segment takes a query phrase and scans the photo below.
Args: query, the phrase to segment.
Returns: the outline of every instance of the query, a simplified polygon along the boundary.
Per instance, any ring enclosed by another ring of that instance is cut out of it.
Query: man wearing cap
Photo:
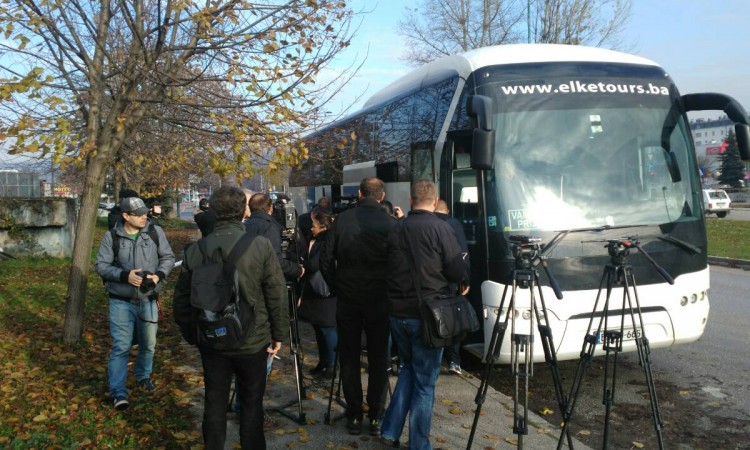
[[[128,360],[134,334],[139,345],[135,368],[135,374],[138,386],[151,393],[155,388],[150,378],[152,370],[159,316],[158,294],[175,264],[175,257],[162,228],[149,222],[147,216],[149,209],[139,197],[129,197],[121,200],[122,221],[118,222],[114,229],[104,235],[96,258],[95,270],[103,279],[109,298],[110,332],[113,339],[108,368],[109,389],[116,409],[121,410],[127,409],[129,405],[126,385]]]

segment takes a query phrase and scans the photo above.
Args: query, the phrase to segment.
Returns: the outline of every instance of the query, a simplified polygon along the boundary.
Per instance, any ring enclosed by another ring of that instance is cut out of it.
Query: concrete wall
[[[13,256],[38,255],[46,255],[54,257],[70,257],[72,253],[72,246],[75,236],[76,204],[74,199],[66,198],[0,198],[0,251]]]

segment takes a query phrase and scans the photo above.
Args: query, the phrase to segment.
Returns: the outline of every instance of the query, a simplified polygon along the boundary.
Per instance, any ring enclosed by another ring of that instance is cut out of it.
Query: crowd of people
[[[209,199],[201,199],[195,220],[201,231],[200,245],[187,246],[173,297],[173,316],[187,340],[194,331],[196,313],[191,301],[192,270],[206,263],[205,254],[229,255],[233,247],[247,234],[256,236],[236,260],[237,294],[255,314],[252,328],[240,347],[222,350],[199,347],[205,382],[203,437],[207,449],[224,449],[227,407],[233,376],[236,381],[236,408],[239,415],[241,447],[248,449],[265,449],[264,426],[269,419],[263,410],[263,395],[273,359],[288,336],[289,319],[288,292],[295,292],[297,318],[312,325],[317,343],[318,363],[308,372],[315,377],[332,376],[337,363],[346,406],[346,430],[354,436],[365,431],[388,447],[398,447],[408,414],[409,418],[409,449],[430,449],[429,437],[436,382],[445,349],[429,347],[423,341],[419,302],[469,291],[469,262],[466,242],[461,224],[451,217],[444,202],[439,199],[435,183],[424,179],[412,184],[409,215],[386,200],[385,183],[374,176],[361,180],[355,206],[333,215],[329,199],[322,196],[312,210],[299,216],[293,242],[282,242],[284,227],[274,217],[274,204],[269,195],[229,186],[216,189]],[[162,229],[154,224],[143,201],[133,191],[122,194],[112,231],[102,239],[95,269],[102,276],[109,295],[112,344],[108,376],[114,407],[122,411],[129,406],[126,384],[129,351],[134,342],[140,345],[135,367],[136,385],[153,392],[151,376],[159,312],[158,294],[176,261]],[[461,374],[458,345],[445,350],[449,371]],[[387,397],[391,360],[398,360],[398,379],[389,403]],[[362,349],[367,355],[367,388],[364,394],[360,372]]]

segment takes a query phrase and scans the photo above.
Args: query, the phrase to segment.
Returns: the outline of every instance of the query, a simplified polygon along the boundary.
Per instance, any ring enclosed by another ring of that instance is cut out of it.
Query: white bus
[[[484,48],[443,58],[413,71],[371,97],[362,110],[305,138],[311,158],[291,173],[290,192],[298,208],[305,210],[321,195],[331,196],[335,202],[354,194],[363,174],[377,175],[387,183],[386,198],[408,210],[408,185],[421,177],[435,180],[453,215],[463,222],[470,248],[473,275],[470,299],[485,322],[483,331],[469,337],[466,349],[484,358],[495,323],[502,294],[515,265],[509,236],[520,235],[541,240],[541,248],[551,273],[562,290],[563,300],[557,300],[543,271],[540,278],[558,360],[579,358],[605,265],[611,261],[604,241],[631,237],[676,280],[670,286],[639,251],[630,255],[646,332],[652,348],[691,342],[702,336],[709,315],[707,245],[699,172],[686,112],[696,110],[722,109],[734,122],[742,159],[750,158],[748,117],[734,100],[722,94],[680,94],[668,74],[655,63],[645,58],[602,49],[559,45],[510,45]],[[516,327],[528,330],[529,290],[518,289]],[[510,333],[506,333],[497,362],[510,362]],[[534,348],[534,361],[545,360],[541,344]],[[624,342],[624,351],[636,350],[633,340]],[[629,328],[625,339],[631,339],[641,331]],[[612,309],[609,314],[617,321],[622,310]]]

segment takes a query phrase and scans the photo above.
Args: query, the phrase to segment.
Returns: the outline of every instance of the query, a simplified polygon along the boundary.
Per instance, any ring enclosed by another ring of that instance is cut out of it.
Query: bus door
[[[452,216],[461,222],[467,240],[471,265],[471,288],[468,298],[479,314],[482,308],[481,293],[481,284],[487,277],[487,262],[483,223],[480,198],[481,193],[478,186],[478,171],[471,168],[470,164],[472,143],[472,136],[471,131],[448,132],[442,155],[440,174],[440,188],[441,196],[447,203]],[[467,338],[471,342],[482,339],[481,332]]]

